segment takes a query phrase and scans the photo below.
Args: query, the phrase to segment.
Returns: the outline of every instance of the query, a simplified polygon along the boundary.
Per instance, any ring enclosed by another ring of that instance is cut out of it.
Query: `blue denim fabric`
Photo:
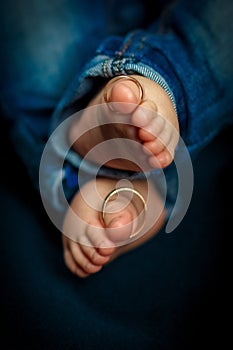
[[[50,4],[42,2],[37,6],[35,2],[23,1],[16,2],[11,1],[1,6],[8,9],[3,16],[3,32],[10,31],[10,41],[3,41],[3,61],[4,72],[1,84],[1,97],[6,116],[16,119],[13,131],[13,140],[18,140],[16,147],[30,170],[33,178],[37,181],[40,149],[47,137],[61,121],[73,112],[83,107],[83,98],[92,94],[101,82],[99,78],[108,79],[117,75],[138,73],[159,83],[169,95],[177,111],[180,125],[181,135],[192,155],[196,155],[223,128],[232,122],[233,102],[233,93],[231,85],[233,74],[233,58],[232,27],[233,7],[230,0],[198,1],[178,1],[169,6],[165,6],[162,15],[150,22],[153,9],[144,1],[112,1],[110,5],[103,1],[89,2],[57,1]],[[67,155],[63,176],[63,182],[68,200],[78,188],[77,182],[69,180],[75,178],[74,174],[80,163],[79,157],[71,152]],[[55,169],[45,185],[49,200],[58,208],[51,196],[51,182],[58,184]],[[176,186],[173,182],[174,174],[171,166],[166,171],[169,192],[173,193]],[[131,174],[103,169],[101,175],[117,177],[131,176]],[[155,181],[159,178],[160,172],[155,170],[152,174]],[[65,154],[62,149],[58,153],[54,149],[54,158]],[[87,174],[92,170],[89,163],[86,167]],[[149,18],[147,28],[144,20]],[[73,82],[66,88],[73,76]],[[175,195],[171,194],[172,202]],[[36,153],[37,165],[34,157]],[[9,17],[9,6],[11,10]]]
[[[50,134],[52,115],[63,96],[70,95],[65,91],[70,89],[69,85],[74,76],[81,74],[82,66],[94,56],[96,49],[103,39],[112,34],[124,34],[138,26],[143,26],[150,16],[148,9],[146,5],[148,1],[128,0],[122,4],[118,1],[111,1],[99,0],[95,1],[65,0],[42,1],[22,0],[16,1],[11,0],[0,3],[0,100],[2,116],[11,124],[12,132],[11,131],[12,140],[16,150],[24,162],[36,187],[38,188],[38,172],[42,150]],[[54,181],[49,179],[48,184]],[[56,178],[55,173],[52,179]]]

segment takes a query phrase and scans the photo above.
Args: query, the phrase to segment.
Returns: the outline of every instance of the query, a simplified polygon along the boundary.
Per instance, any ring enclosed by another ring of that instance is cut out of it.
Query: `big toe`
[[[104,96],[105,102],[109,103],[109,107],[114,111],[119,112],[125,114],[129,114],[133,112],[141,101],[142,97],[142,90],[141,86],[136,79],[129,76],[123,77],[117,77],[113,79],[107,84],[104,92]]]
[[[124,210],[123,212],[119,213],[114,217],[110,219],[106,226],[107,226],[106,229],[108,237],[114,242],[124,241],[130,238],[130,237],[133,232],[133,217],[129,210]]]

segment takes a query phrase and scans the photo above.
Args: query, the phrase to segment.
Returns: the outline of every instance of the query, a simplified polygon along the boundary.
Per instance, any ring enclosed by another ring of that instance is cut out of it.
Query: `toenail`
[[[158,158],[159,162],[163,165],[167,165],[170,161],[170,155],[168,154],[164,155],[160,157],[159,155]]]

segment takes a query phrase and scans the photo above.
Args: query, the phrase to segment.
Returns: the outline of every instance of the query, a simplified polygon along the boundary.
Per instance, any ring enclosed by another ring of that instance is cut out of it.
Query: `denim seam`
[[[160,85],[167,94],[171,100],[174,108],[177,113],[176,101],[175,97],[171,89],[165,79],[155,70],[144,64],[140,63],[133,63],[133,59],[129,58],[115,59],[107,58],[102,63],[98,63],[94,66],[87,72],[87,76],[94,77],[97,71],[102,72],[103,77],[110,78],[122,74],[132,74],[132,72],[138,73],[141,75],[146,77]]]
[[[118,57],[118,58],[122,57],[122,55],[126,53],[127,49],[129,48],[131,43],[132,43],[133,37],[133,36],[129,38],[124,45],[123,44],[122,50],[117,53]]]
[[[145,76],[151,80],[155,82],[163,88],[163,89],[167,94],[171,100],[175,111],[177,111],[175,97],[173,93],[165,79],[156,71],[145,65],[140,63],[134,64],[136,63],[129,63],[125,65],[125,71],[127,72],[131,72],[132,70],[140,74],[141,75]]]

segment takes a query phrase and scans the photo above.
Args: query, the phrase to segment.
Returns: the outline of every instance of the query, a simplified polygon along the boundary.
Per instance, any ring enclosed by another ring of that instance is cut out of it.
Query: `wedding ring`
[[[133,220],[138,220],[136,230],[130,236],[130,238],[134,237],[139,232],[142,227],[144,223],[144,218],[147,207],[146,202],[143,196],[136,190],[132,188],[128,187],[119,187],[119,188],[112,190],[105,198],[103,203],[101,212],[102,216],[102,220],[105,225],[105,218],[108,213],[106,211],[109,202],[116,200],[119,194],[125,194],[126,196],[126,193],[130,194],[130,198],[128,198],[129,202],[128,203],[132,202],[138,214],[138,216]]]
[[[123,80],[132,81],[137,87],[139,91],[139,99],[140,103],[139,104],[143,101],[144,93],[142,85],[140,84],[138,80],[133,77],[129,75],[130,76],[124,75],[120,75],[110,80],[105,87],[103,95],[104,96],[104,100],[106,103],[110,103],[111,102],[110,100],[109,91],[111,91],[111,89],[109,89],[109,84],[110,86],[113,82],[114,83],[119,80]]]

